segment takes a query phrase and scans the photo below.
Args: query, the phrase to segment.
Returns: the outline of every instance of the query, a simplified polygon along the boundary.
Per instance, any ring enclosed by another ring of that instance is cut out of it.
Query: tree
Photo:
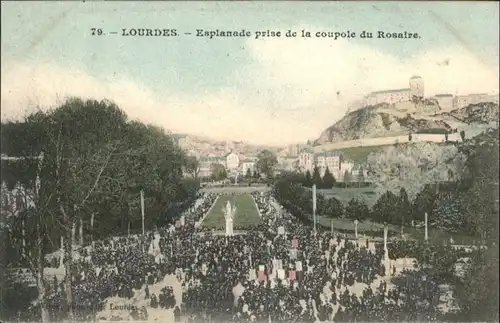
[[[467,204],[470,212],[467,211],[468,221],[474,229],[479,236],[480,234],[486,243],[491,244],[495,241],[498,236],[498,223],[499,169],[498,161],[499,157],[499,150],[498,129],[494,129],[489,131],[474,138],[472,149],[468,154],[467,163],[467,173],[472,185],[467,192]]]
[[[360,186],[360,183],[364,183],[365,179],[365,174],[364,176],[365,172],[363,167],[361,164],[359,171],[357,179],[358,179],[358,183],[359,185],[357,186]]]
[[[192,156],[186,156],[185,165],[185,171],[189,174],[194,178],[198,178],[198,175],[200,171],[200,164],[196,157]]]
[[[465,131],[463,130],[460,131],[460,136],[462,140],[463,143],[465,140]]]
[[[457,316],[461,321],[478,322],[498,322],[499,318],[498,307],[499,298],[498,289],[498,275],[499,253],[498,243],[487,249],[481,249],[473,252],[470,263],[466,264],[465,271],[461,278],[453,287],[453,295],[460,310]]]
[[[315,184],[317,188],[322,188],[323,186],[322,179],[320,174],[319,169],[316,165],[313,170],[312,180],[313,184]]]
[[[330,171],[328,167],[327,167],[323,176],[322,180],[323,188],[327,189],[331,189],[335,183],[335,179],[333,175]]]
[[[120,224],[124,218],[130,222],[131,215],[140,207],[139,191],[145,190],[147,214],[159,214],[164,205],[174,205],[181,200],[196,193],[198,186],[194,183],[188,183],[182,179],[182,171],[186,158],[180,149],[163,129],[134,122],[128,122],[125,114],[115,105],[108,101],[69,99],[56,109],[31,114],[24,121],[14,125],[2,124],[2,141],[9,141],[9,147],[2,151],[11,156],[19,156],[31,163],[25,170],[28,180],[23,184],[27,191],[35,197],[35,206],[25,212],[29,214],[27,226],[31,255],[36,258],[37,265],[33,266],[39,281],[43,282],[43,264],[44,254],[58,243],[60,236],[64,237],[64,250],[66,312],[71,320],[73,307],[72,280],[73,229],[80,223],[87,227],[91,217],[101,222],[99,229],[92,231],[102,237],[123,232]],[[41,282],[38,295],[44,321],[44,290]],[[156,215],[146,218],[146,225],[155,219]],[[43,153],[43,162],[39,166],[37,157]],[[8,135],[14,127],[17,136]],[[34,178],[40,177],[39,186]]]
[[[408,136],[408,141],[411,142],[412,140],[412,135],[410,132]]]
[[[252,177],[251,169],[249,168],[247,168],[245,176],[246,180],[247,179],[253,178]]]
[[[226,179],[227,177],[227,172],[225,166],[221,164],[217,163],[212,163],[210,167],[211,171],[211,176],[212,180],[216,181],[220,181]]]
[[[312,176],[311,177],[311,173],[308,169],[306,172],[304,185],[307,187],[312,187],[313,183]]]
[[[257,157],[256,167],[258,171],[262,174],[265,174],[267,178],[272,178],[274,174],[274,168],[278,162],[275,154],[269,150],[268,151],[267,149],[260,152]]]
[[[369,210],[367,206],[364,202],[359,200],[355,198],[354,198],[349,201],[349,202],[345,209],[345,217],[354,220],[362,221],[369,217]]]
[[[345,170],[343,178],[344,178],[344,183],[346,188],[352,179],[351,173],[347,170]]]
[[[436,183],[443,181],[454,181],[460,179],[463,174],[466,159],[464,154],[460,152],[456,146],[443,145],[427,142],[420,142],[416,143],[404,144],[397,147],[392,146],[383,151],[372,153],[368,156],[368,162],[370,171],[368,174],[368,180],[374,184],[376,190],[380,195],[388,189],[397,195],[403,186],[407,192],[409,199],[413,200],[416,196],[427,184]]]
[[[409,199],[405,189],[401,187],[399,197],[400,198],[399,211],[401,218],[400,222],[401,228],[401,233],[403,234],[405,224],[406,224],[410,217],[411,208],[410,205]]]
[[[469,231],[470,233],[475,234],[471,223],[467,223],[468,205],[468,199],[467,195],[468,193],[455,190],[448,192],[443,192],[438,195],[434,201],[434,206],[432,212],[434,221],[436,226],[451,232],[465,232]]]
[[[332,197],[325,199],[323,202],[323,206],[320,211],[320,213],[325,215],[329,217],[341,218],[344,214],[344,208],[341,202],[337,199],[333,197]]]
[[[373,207],[372,214],[373,219],[378,222],[386,222],[392,224],[397,224],[401,222],[400,218],[398,213],[399,197],[394,194],[390,191],[385,192],[377,201]]]
[[[454,297],[460,310],[459,314],[460,320],[473,321],[498,321],[498,307],[499,297],[497,292],[499,283],[498,268],[499,261],[498,238],[498,180],[499,176],[498,153],[498,129],[494,129],[480,135],[471,140],[472,148],[467,152],[468,158],[467,165],[472,186],[462,197],[467,200],[464,203],[468,210],[464,211],[466,218],[466,225],[472,229],[476,235],[481,237],[487,248],[475,250],[470,257],[471,261],[465,265],[465,271],[454,287]]]

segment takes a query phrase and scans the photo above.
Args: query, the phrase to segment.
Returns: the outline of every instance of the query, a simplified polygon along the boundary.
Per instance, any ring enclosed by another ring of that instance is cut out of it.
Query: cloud
[[[219,139],[230,139],[272,144],[284,144],[303,141],[318,137],[321,131],[342,117],[349,102],[370,91],[406,87],[410,76],[417,74],[424,78],[426,94],[451,93],[495,92],[498,88],[498,66],[486,66],[471,53],[459,48],[440,48],[403,60],[368,45],[341,40],[296,38],[296,39],[249,40],[245,46],[252,60],[250,64],[243,66],[227,77],[233,86],[189,97],[167,90],[161,93],[155,93],[141,85],[141,81],[108,76],[105,80],[88,74],[85,70],[61,67],[56,64],[39,64],[32,62],[2,62],[1,90],[2,117],[22,116],[27,108],[52,106],[69,95],[96,99],[107,98],[113,100],[132,118],[159,125],[169,130],[204,135]]]

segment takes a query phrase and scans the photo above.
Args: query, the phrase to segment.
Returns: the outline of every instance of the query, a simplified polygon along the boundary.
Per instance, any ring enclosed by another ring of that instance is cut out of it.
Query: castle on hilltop
[[[418,76],[414,76],[409,79],[409,87],[407,88],[385,90],[372,92],[365,96],[364,96],[362,100],[352,104],[348,112],[351,112],[363,107],[372,106],[383,103],[390,104],[394,104],[404,102],[411,102],[415,99],[421,100],[425,97],[424,86],[424,81],[422,77]],[[437,101],[442,110],[449,110],[461,108],[473,104],[477,104],[483,102],[492,102],[498,104],[499,102],[499,94],[476,93],[474,94],[461,95],[445,94],[437,94],[428,98]]]
[[[423,79],[419,76],[412,76],[409,81],[409,87],[400,89],[394,89],[379,91],[372,92],[363,98],[363,106],[371,106],[376,105],[382,103],[392,104],[402,102],[406,102],[411,101],[413,97],[422,98],[424,97],[424,84]]]

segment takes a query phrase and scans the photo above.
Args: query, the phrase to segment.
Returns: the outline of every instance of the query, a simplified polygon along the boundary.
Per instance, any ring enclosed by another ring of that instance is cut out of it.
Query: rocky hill
[[[449,112],[445,112],[439,115],[450,116],[461,122],[468,124],[487,124],[493,121],[498,120],[499,116],[499,105],[494,103],[489,102],[487,103],[483,103],[470,105],[459,109],[455,109]]]
[[[457,124],[469,125],[489,123],[498,119],[498,105],[491,103],[482,103],[465,107],[448,112],[441,112],[440,107],[429,101],[417,105],[405,103],[397,104],[380,104],[373,106],[365,107],[349,113],[340,120],[322,132],[320,136],[314,143],[314,145],[320,145],[364,138],[373,138],[397,136],[413,133],[429,131],[437,129],[449,130],[457,128]]]

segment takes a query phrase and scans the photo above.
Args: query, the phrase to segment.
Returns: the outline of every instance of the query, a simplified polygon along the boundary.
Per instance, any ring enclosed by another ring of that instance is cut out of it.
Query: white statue
[[[233,208],[231,204],[228,200],[225,209],[223,210],[224,212],[226,223],[226,236],[232,236],[233,234],[233,220],[236,209],[234,206]]]

